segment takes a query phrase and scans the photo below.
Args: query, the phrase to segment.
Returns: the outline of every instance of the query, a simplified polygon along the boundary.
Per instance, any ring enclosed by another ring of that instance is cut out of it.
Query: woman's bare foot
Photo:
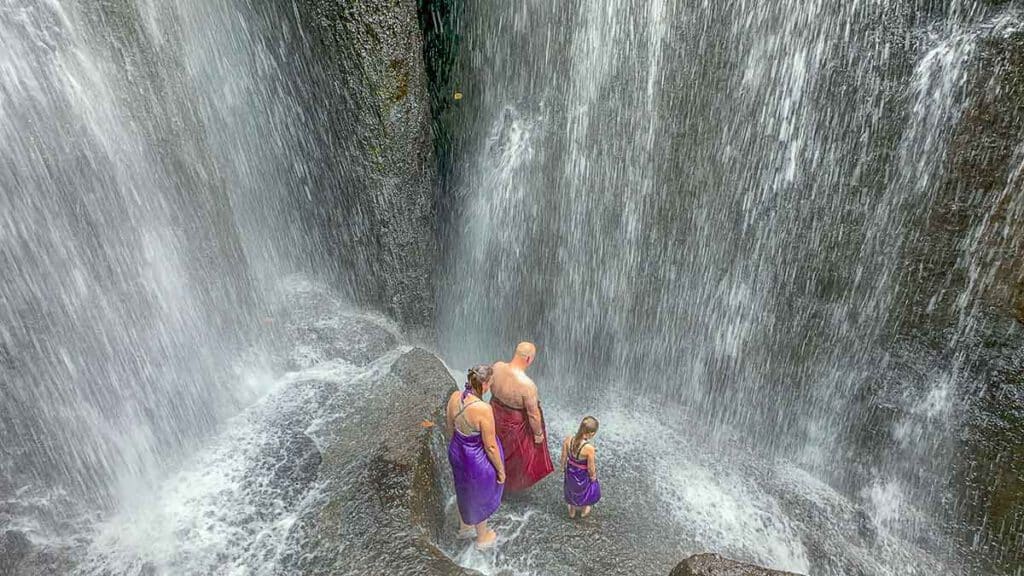
[[[496,532],[492,530],[488,530],[488,532],[477,537],[475,546],[478,550],[482,550],[492,548],[496,545],[497,536]]]
[[[572,505],[568,505],[568,515],[570,519],[574,519],[576,515],[576,509]]]
[[[585,518],[589,516],[591,512],[591,506],[587,506],[582,509],[581,516],[581,518]]]

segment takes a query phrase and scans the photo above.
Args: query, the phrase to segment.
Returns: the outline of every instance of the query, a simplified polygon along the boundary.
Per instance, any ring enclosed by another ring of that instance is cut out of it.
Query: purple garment
[[[464,435],[457,428],[449,444],[448,457],[453,473],[458,506],[461,518],[467,525],[475,525],[489,518],[500,505],[504,486],[497,483],[497,474],[486,453],[484,448],[481,434]],[[499,452],[503,460],[504,454],[500,441],[497,440]]]
[[[564,496],[567,503],[576,507],[583,507],[593,505],[601,499],[600,481],[590,479],[586,459],[580,460],[569,454],[565,470],[564,487]]]

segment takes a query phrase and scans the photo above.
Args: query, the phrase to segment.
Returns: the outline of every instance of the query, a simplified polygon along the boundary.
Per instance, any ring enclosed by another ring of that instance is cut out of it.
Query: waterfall
[[[0,496],[27,518],[75,518],[84,510],[115,505],[162,476],[164,469],[192,450],[219,422],[256,398],[253,383],[267,352],[261,329],[275,300],[274,284],[282,275],[313,268],[318,258],[313,236],[299,218],[301,202],[308,195],[322,134],[308,128],[299,93],[301,61],[286,61],[286,49],[300,41],[295,26],[282,26],[292,15],[233,1],[122,2],[13,1],[0,9],[0,348]]]
[[[530,338],[540,345],[537,375],[544,397],[585,405],[639,398],[670,405],[678,421],[710,433],[707,451],[735,442],[750,446],[764,461],[790,461],[864,503],[877,525],[911,542],[928,536],[937,523],[959,521],[948,516],[949,463],[961,419],[956,400],[969,387],[958,368],[935,368],[923,391],[904,386],[898,404],[909,416],[892,424],[895,446],[863,445],[883,401],[874,384],[892,369],[891,353],[911,317],[906,303],[916,289],[911,256],[924,240],[945,179],[951,142],[969,99],[970,75],[983,42],[1016,32],[1020,15],[965,1],[943,8],[908,2],[754,1],[739,2],[485,2],[468,21],[456,145],[440,321],[442,348],[459,366],[505,357],[517,341]],[[979,292],[974,283],[991,277],[1015,240],[1003,230],[1003,246],[972,242],[960,258],[970,282],[959,287],[961,317],[970,317]],[[1019,209],[1013,175],[1002,199],[988,204],[999,224],[980,219],[972,238],[1007,225],[1002,211]],[[789,562],[747,549],[747,554],[782,567],[807,570],[799,553],[786,552]],[[878,573],[909,573],[896,559]]]
[[[438,346],[453,368],[506,357],[520,339],[540,345],[533,373],[540,386],[553,448],[586,411],[601,418],[601,468],[608,494],[597,514],[616,557],[590,558],[611,570],[651,574],[681,554],[712,550],[769,566],[813,574],[927,575],[999,571],[1022,561],[1020,504],[996,518],[988,513],[1005,495],[1005,444],[976,441],[1006,422],[990,412],[987,370],[1003,369],[992,324],[1020,325],[995,304],[1020,308],[1024,154],[1024,121],[994,105],[1019,63],[991,56],[1000,43],[1024,33],[1020,8],[982,0],[619,0],[446,2],[429,26],[447,43],[437,54],[436,83],[452,82],[460,97],[434,94],[444,184],[436,196],[416,3],[223,0],[8,0],[0,9],[0,545],[30,548],[39,571],[113,574],[315,570],[319,559],[303,556],[311,518],[350,520],[318,481],[321,449],[344,471],[359,435],[360,398],[373,393],[383,416],[391,363],[407,350],[402,329],[429,331],[436,301]],[[574,573],[582,559],[562,553],[576,535],[554,513],[555,480],[499,510],[500,552],[484,557],[438,536],[437,545],[456,560],[487,572]],[[339,454],[322,445],[340,419],[354,443]],[[435,225],[442,231],[443,265],[435,275]],[[380,550],[362,550],[352,565],[389,552],[382,537]],[[364,517],[346,526],[352,534],[373,528]],[[453,33],[440,13],[465,16]],[[383,310],[399,325],[357,309]]]

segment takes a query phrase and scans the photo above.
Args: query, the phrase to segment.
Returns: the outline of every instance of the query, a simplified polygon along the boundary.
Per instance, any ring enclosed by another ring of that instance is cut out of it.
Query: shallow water
[[[652,406],[642,400],[606,398],[596,405],[567,407],[554,401],[546,404],[553,455],[563,437],[574,431],[580,414],[594,414],[602,423],[596,442],[603,497],[588,520],[569,520],[561,496],[561,476],[558,470],[524,496],[506,500],[492,520],[501,544],[495,552],[480,552],[450,537],[456,526],[453,495],[449,494],[449,537],[440,544],[457,563],[489,574],[539,575],[589,573],[663,575],[688,555],[710,551],[773,568],[814,575],[889,575],[978,574],[978,567],[965,566],[953,543],[937,535],[933,541],[918,541],[912,536],[930,522],[902,496],[899,485],[879,485],[861,494],[843,494],[790,461],[763,461],[739,435],[725,442],[708,438],[679,407]]]

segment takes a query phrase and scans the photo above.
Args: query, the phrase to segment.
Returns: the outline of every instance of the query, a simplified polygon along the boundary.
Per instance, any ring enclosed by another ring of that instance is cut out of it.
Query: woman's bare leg
[[[497,540],[497,534],[487,526],[487,522],[483,521],[475,526],[477,535],[476,544],[479,547],[483,547],[491,545]]]

